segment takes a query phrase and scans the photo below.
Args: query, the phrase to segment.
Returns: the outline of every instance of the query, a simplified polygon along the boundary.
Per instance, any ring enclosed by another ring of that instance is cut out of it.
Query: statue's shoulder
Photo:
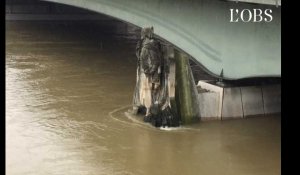
[[[154,39],[152,43],[152,46],[159,50],[160,51],[162,47],[162,46],[161,42],[157,39]]]

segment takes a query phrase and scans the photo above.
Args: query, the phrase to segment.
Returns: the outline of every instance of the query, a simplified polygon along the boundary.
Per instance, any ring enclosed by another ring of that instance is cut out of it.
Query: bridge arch
[[[236,79],[252,77],[263,77],[267,76],[276,77],[281,77],[281,7],[270,5],[231,2],[216,0],[154,0],[150,1],[142,0],[44,0],[46,1],[65,4],[86,9],[104,14],[141,27],[153,26],[155,34],[171,43],[179,49],[190,55],[197,62],[202,65],[211,73],[218,76],[223,68],[223,78],[230,79]],[[241,22],[235,23],[230,23],[230,9],[252,9],[254,8],[267,9],[272,9],[272,14],[273,20],[270,22],[251,22],[245,23]]]

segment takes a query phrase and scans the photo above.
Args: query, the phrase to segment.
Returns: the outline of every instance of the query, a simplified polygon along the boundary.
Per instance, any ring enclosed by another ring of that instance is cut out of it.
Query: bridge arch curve
[[[175,46],[193,57],[195,61],[204,66],[208,71],[216,76],[220,74],[222,69],[224,78],[229,79],[236,79],[252,77],[263,77],[267,76],[276,77],[281,77],[281,7],[270,5],[239,3],[216,0],[153,0],[151,1],[143,0],[50,0],[44,0],[46,1],[65,4],[86,9],[104,14],[141,27],[153,26],[155,34],[171,43]],[[252,8],[268,9],[272,9],[272,14],[273,20],[270,22],[250,22],[246,23],[242,22],[230,23],[230,9],[254,9]]]

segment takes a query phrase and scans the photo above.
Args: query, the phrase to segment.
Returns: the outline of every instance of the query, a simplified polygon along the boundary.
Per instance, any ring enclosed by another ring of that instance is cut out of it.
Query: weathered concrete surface
[[[210,91],[216,93],[219,98],[220,99],[215,99],[217,100],[216,109],[215,113],[218,114],[214,117],[218,117],[216,118],[221,119],[222,110],[223,94],[223,88],[215,85],[213,85],[208,82],[203,81],[199,81],[197,85],[198,86],[202,88]],[[202,115],[200,116],[202,117],[204,117],[213,116],[208,113],[210,112],[206,112],[206,108],[201,108],[201,105],[200,108],[201,114],[204,113],[206,114]],[[198,102],[204,105],[206,105],[202,103],[206,103],[207,102],[203,99],[202,99]]]
[[[243,110],[241,98],[241,92],[239,87],[236,87],[232,88],[224,88],[223,104],[222,111],[222,120],[224,120],[232,118],[243,118]]]
[[[273,113],[277,113],[281,112],[281,85],[269,85],[271,86],[266,86],[262,87],[263,94],[264,110],[265,114]]]
[[[229,87],[223,88],[209,83],[204,81],[199,81],[197,85],[203,89],[209,90],[209,92],[203,92],[198,94],[199,103],[201,116],[201,120],[221,120],[233,118],[240,118],[281,112],[281,85],[266,85],[258,86],[236,87]],[[220,113],[217,111],[221,109]]]
[[[175,50],[174,54],[176,65],[176,75],[175,96],[177,110],[183,124],[193,123],[194,122],[199,120],[199,112],[198,93],[196,88],[191,70],[189,64],[189,59],[187,55],[183,53],[176,50]]]
[[[198,96],[200,109],[200,114],[201,118],[199,118],[203,121],[210,120],[220,120],[221,118],[221,113],[219,113],[220,103],[220,94],[216,92],[208,92],[204,93],[199,93]]]
[[[169,61],[169,66],[170,66],[169,70],[168,83],[169,81],[168,86],[169,97],[172,98],[174,97],[175,99],[175,85],[176,79],[175,81],[176,70],[174,54],[174,48],[169,45],[163,48],[165,48],[165,56],[167,56]]]
[[[157,35],[173,44],[178,48],[187,53],[194,58],[197,63],[202,65],[213,75],[218,76],[223,68],[225,79],[234,79],[250,77],[271,76],[281,76],[281,7],[271,6],[273,5],[254,4],[216,0],[188,0],[190,1],[176,0],[169,1],[155,0],[150,1],[144,0],[46,0],[48,1],[66,4],[87,9],[108,15],[133,24],[140,27],[144,27],[153,26]],[[248,9],[252,10],[256,8],[264,9],[268,8],[272,9],[272,14],[273,20],[270,22],[245,22],[230,23],[230,9]]]
[[[244,117],[255,115],[260,115],[264,114],[263,104],[262,95],[262,91],[260,86],[252,86],[250,87],[241,87],[242,99],[243,105],[243,109]]]

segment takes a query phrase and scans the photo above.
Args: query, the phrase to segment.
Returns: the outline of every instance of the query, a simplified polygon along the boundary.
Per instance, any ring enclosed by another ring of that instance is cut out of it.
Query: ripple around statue
[[[137,66],[137,77],[135,90],[133,100],[133,113],[137,114],[140,113],[145,113],[144,120],[146,122],[150,122],[154,127],[167,126],[172,127],[179,126],[179,118],[176,111],[176,105],[171,105],[173,100],[169,95],[172,87],[170,85],[170,74],[176,73],[170,71],[170,59],[164,51],[166,49],[158,40],[153,37],[154,33],[153,27],[142,28],[141,35],[141,39],[138,41],[136,49],[136,55],[138,59]]]

